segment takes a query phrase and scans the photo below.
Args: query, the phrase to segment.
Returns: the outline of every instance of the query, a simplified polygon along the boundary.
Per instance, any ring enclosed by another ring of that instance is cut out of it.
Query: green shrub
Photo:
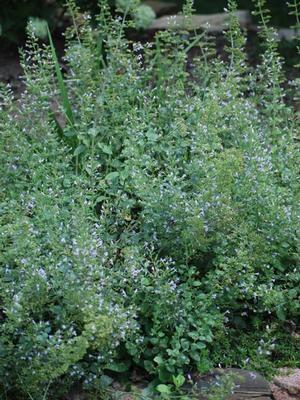
[[[211,365],[243,366],[248,363],[260,370],[273,358],[294,353],[296,340],[286,341],[286,326],[299,320],[299,145],[297,139],[300,121],[294,110],[285,103],[284,79],[274,31],[265,24],[269,17],[264,12],[261,34],[266,45],[257,71],[248,67],[244,49],[245,39],[233,14],[228,32],[228,62],[217,58],[204,35],[195,36],[183,30],[158,32],[153,43],[132,43],[125,37],[126,19],[114,18],[103,1],[97,29],[91,29],[89,16],[82,18],[73,2],[69,1],[75,24],[67,33],[66,61],[69,73],[62,78],[52,45],[40,48],[34,30],[30,30],[27,48],[22,57],[26,89],[19,101],[14,101],[8,88],[1,90],[1,234],[0,268],[0,379],[3,391],[18,398],[27,397],[42,398],[46,387],[53,398],[80,380],[89,389],[99,389],[110,371],[124,373],[131,366],[140,366],[163,382],[172,381],[172,377],[195,368],[201,371]],[[194,59],[190,72],[186,69],[188,50],[192,45],[199,49],[199,57]],[[191,2],[187,2],[185,13],[190,14]],[[229,1],[230,10],[235,10],[235,1]]]

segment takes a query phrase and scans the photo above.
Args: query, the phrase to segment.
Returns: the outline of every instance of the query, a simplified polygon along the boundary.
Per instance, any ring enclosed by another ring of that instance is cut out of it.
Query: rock
[[[295,400],[299,399],[299,397],[294,395],[289,394],[288,391],[274,384],[271,384],[270,386],[274,400]]]
[[[222,377],[226,376],[231,377],[235,386],[232,393],[228,398],[228,400],[271,400],[272,395],[269,383],[267,381],[263,376],[256,372],[249,371],[232,368],[226,369],[217,369],[207,375],[198,377],[196,380],[196,386],[204,395],[199,396],[203,399],[205,399],[205,391],[209,391],[215,385],[219,385],[222,381]]]
[[[141,3],[151,7],[155,13],[157,17],[161,17],[160,16],[173,14],[173,13],[178,11],[179,7],[178,5],[179,4],[160,1],[152,0],[146,0]]]
[[[112,386],[113,389],[119,391],[122,389],[122,386],[119,382],[115,381],[114,381],[111,386]]]
[[[135,400],[135,396],[131,394],[128,393],[127,395],[127,393],[122,395],[118,398],[121,400]]]
[[[226,13],[220,13],[216,14],[212,14],[206,15],[195,14],[190,17],[190,22],[186,28],[192,30],[204,29],[208,31],[215,32],[221,32],[225,29],[230,18],[230,15]],[[165,16],[155,19],[148,29],[154,30],[165,29],[171,28],[176,29],[183,27],[187,24],[187,19],[182,15],[176,14],[178,15]],[[249,11],[243,10],[239,10],[234,14],[238,17],[241,27],[246,28],[250,27],[251,23],[251,17]]]
[[[282,29],[278,29],[277,32],[279,40],[284,40],[291,41],[297,38],[298,35],[298,38],[300,34],[300,30],[298,29],[280,28]]]
[[[289,392],[288,393],[292,395],[296,395],[300,397],[300,369],[293,369],[283,368],[279,370],[279,375],[275,377],[273,381],[275,385],[279,386],[280,388],[284,389]]]

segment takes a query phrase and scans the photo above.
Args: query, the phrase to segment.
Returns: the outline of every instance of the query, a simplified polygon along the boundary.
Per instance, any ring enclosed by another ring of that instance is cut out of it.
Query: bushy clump
[[[228,62],[219,59],[201,35],[195,37],[185,30],[158,32],[153,43],[131,43],[124,35],[126,20],[112,17],[104,1],[98,18],[99,28],[93,31],[87,16],[77,15],[77,7],[70,1],[75,26],[67,32],[66,62],[69,70],[65,77],[61,76],[52,45],[40,48],[32,30],[23,60],[26,89],[20,101],[15,104],[9,91],[2,89],[1,128],[1,253],[0,376],[4,392],[42,397],[44,390],[63,389],[80,380],[89,388],[99,388],[109,371],[123,372],[132,365],[139,366],[166,382],[175,374],[216,363],[231,366],[251,364],[258,368],[278,353],[276,339],[280,338],[280,354],[289,354],[289,347],[296,349],[295,342],[281,344],[288,325],[296,331],[299,317],[299,251],[300,213],[298,119],[293,109],[286,105],[282,83],[284,78],[274,33],[266,24],[267,16],[263,13],[262,35],[266,44],[260,66],[254,71],[248,66],[243,48],[245,39],[233,14],[228,31]],[[187,54],[192,45],[199,48],[199,57],[193,60],[192,70],[187,72]],[[235,10],[235,1],[229,1],[230,12]],[[192,5],[188,2],[185,12],[189,13]]]

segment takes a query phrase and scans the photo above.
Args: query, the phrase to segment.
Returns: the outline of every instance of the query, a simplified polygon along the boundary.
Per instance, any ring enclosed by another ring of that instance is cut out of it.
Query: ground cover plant
[[[206,35],[188,31],[192,2],[185,3],[186,26],[179,30],[158,32],[151,43],[131,43],[124,34],[135,25],[126,19],[137,4],[124,1],[115,17],[103,0],[96,30],[91,28],[89,15],[80,13],[73,1],[67,2],[75,23],[67,32],[66,61],[68,72],[62,76],[49,31],[49,45],[40,45],[33,26],[29,26],[27,47],[22,56],[26,89],[17,103],[8,87],[1,87],[1,117],[0,300],[0,383],[3,397],[41,399],[59,397],[78,381],[86,390],[97,393],[109,385],[114,374],[126,375],[131,368],[139,368],[160,382],[180,386],[184,374],[195,370],[204,373],[216,365],[255,368],[264,372],[272,366],[299,366],[299,309],[300,305],[299,234],[299,118],[294,108],[285,102],[284,76],[275,33],[268,25],[269,17],[262,0],[254,2],[262,24],[260,34],[264,42],[260,64],[255,70],[248,66],[244,50],[245,38],[234,15],[236,3],[232,0],[228,4],[231,20],[226,36],[228,41],[226,60],[220,60]],[[193,47],[199,47],[199,57],[188,63],[188,51]],[[289,83],[290,95],[297,101],[298,81]],[[297,2],[289,6],[298,21]]]

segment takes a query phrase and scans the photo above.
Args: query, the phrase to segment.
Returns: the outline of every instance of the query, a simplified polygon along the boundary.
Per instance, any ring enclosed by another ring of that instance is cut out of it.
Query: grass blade
[[[72,126],[74,123],[74,119],[72,110],[67,91],[66,86],[64,82],[60,66],[58,60],[55,48],[53,42],[51,34],[49,28],[49,26],[47,26],[48,37],[51,49],[53,59],[55,67],[55,70],[59,86],[60,92],[63,102],[63,108],[65,112],[68,121]]]

